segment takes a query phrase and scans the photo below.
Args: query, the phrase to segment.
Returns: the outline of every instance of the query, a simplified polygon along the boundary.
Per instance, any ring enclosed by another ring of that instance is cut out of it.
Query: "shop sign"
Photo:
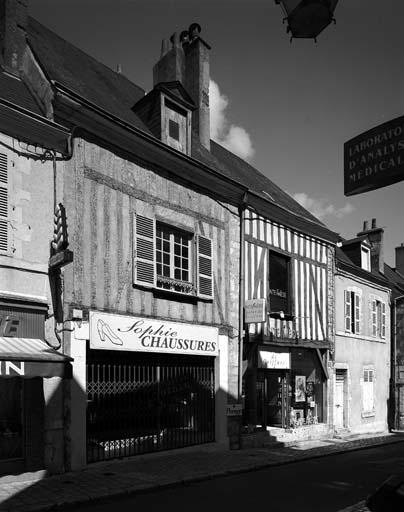
[[[218,356],[218,328],[191,324],[169,322],[139,317],[132,317],[94,312],[90,312],[90,348],[96,349],[130,351],[213,356]]]
[[[266,321],[266,300],[263,298],[256,298],[258,299],[245,300],[245,323],[261,323]]]
[[[269,351],[259,350],[258,356],[258,368],[271,369],[290,369],[290,351]]]
[[[404,116],[391,120],[363,133],[348,141],[344,145],[344,192],[346,196],[354,195],[384,187],[403,180],[404,176]]]
[[[25,374],[25,366],[24,362],[18,361],[14,361],[0,360],[0,376],[4,377],[5,376],[24,376]]]
[[[241,416],[242,414],[242,404],[228,404],[227,407],[227,416]]]

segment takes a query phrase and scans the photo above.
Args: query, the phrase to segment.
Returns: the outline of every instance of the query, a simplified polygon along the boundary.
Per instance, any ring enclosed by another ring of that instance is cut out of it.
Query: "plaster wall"
[[[345,427],[354,432],[379,432],[388,430],[388,412],[390,365],[390,298],[388,290],[345,276],[337,275],[335,280],[336,288],[336,329],[335,352],[335,369],[346,370],[346,381],[344,387]],[[347,288],[360,291],[361,301],[361,325],[360,334],[356,335],[345,332],[344,303],[344,292]],[[386,338],[371,336],[370,301],[375,297],[386,303]],[[365,367],[374,369],[374,409],[373,413],[364,412],[362,407],[363,393],[363,372]]]

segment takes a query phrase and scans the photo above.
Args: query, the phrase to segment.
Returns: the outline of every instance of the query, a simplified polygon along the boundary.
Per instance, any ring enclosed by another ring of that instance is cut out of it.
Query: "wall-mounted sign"
[[[259,350],[258,355],[258,368],[273,369],[290,369],[290,352],[283,350],[276,350],[276,349],[272,351]]]
[[[96,349],[130,351],[152,352],[195,355],[214,356],[218,355],[218,328],[191,324],[169,322],[139,317],[132,317],[94,312],[90,312],[90,348]]]
[[[260,323],[266,321],[266,300],[263,298],[256,298],[258,299],[245,300],[245,323]]]
[[[228,404],[227,407],[227,416],[241,416],[242,414],[242,405],[240,404]]]
[[[404,179],[404,115],[378,126],[359,135],[344,144],[344,192],[346,196],[362,193],[393,184]]]

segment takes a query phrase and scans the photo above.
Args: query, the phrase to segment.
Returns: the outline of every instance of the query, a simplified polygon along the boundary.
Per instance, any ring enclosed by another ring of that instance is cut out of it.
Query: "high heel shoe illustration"
[[[100,339],[104,342],[107,338],[112,344],[119,345],[123,345],[123,343],[121,339],[117,336],[116,335],[104,321],[100,319],[98,319],[97,324],[97,328]]]

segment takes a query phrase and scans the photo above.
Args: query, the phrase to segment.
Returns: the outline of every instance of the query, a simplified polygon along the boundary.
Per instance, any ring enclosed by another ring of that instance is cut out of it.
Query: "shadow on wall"
[[[132,390],[125,389],[122,377],[112,385],[111,381],[104,381],[104,386],[95,382],[89,374],[88,393],[85,397],[82,388],[74,381],[70,381],[75,392],[80,392],[87,401],[87,462],[121,460],[130,456],[213,443],[217,434],[217,425],[215,430],[215,409],[218,403],[223,411],[223,428],[233,440],[233,445],[238,442],[239,420],[230,417],[227,425],[226,416],[226,403],[231,400],[228,394],[220,389],[215,393],[207,376],[200,373],[195,377],[195,373],[185,371],[174,377],[168,375],[160,380],[159,384],[132,379]],[[30,466],[26,464],[25,471],[39,471],[33,475],[13,473],[0,478],[0,487],[9,482],[17,482],[5,488],[11,493],[6,497],[0,493],[0,510],[22,509],[24,503],[37,504],[39,509],[47,504],[66,503],[74,499],[79,500],[83,498],[83,481],[87,474],[91,480],[91,473],[78,471],[52,477],[52,473],[61,473],[69,466],[68,457],[75,439],[64,441],[63,428],[59,428],[60,395],[63,385],[61,380],[51,396],[46,399],[42,390],[43,422],[44,430],[40,439],[38,427],[35,435],[28,433],[37,449],[41,446],[43,455],[41,460]],[[144,470],[144,457],[128,459],[130,470],[139,476]],[[108,480],[98,464],[90,465],[101,479]],[[97,497],[94,478],[89,485],[94,495],[93,499]],[[29,477],[40,478],[34,482],[27,485]],[[124,471],[125,465],[119,464],[116,471]],[[217,450],[224,450],[224,444],[217,444]],[[58,420],[49,418],[54,414],[58,415]],[[99,489],[105,490],[101,481]],[[37,395],[38,406],[41,399]],[[26,424],[27,431],[32,427]]]

